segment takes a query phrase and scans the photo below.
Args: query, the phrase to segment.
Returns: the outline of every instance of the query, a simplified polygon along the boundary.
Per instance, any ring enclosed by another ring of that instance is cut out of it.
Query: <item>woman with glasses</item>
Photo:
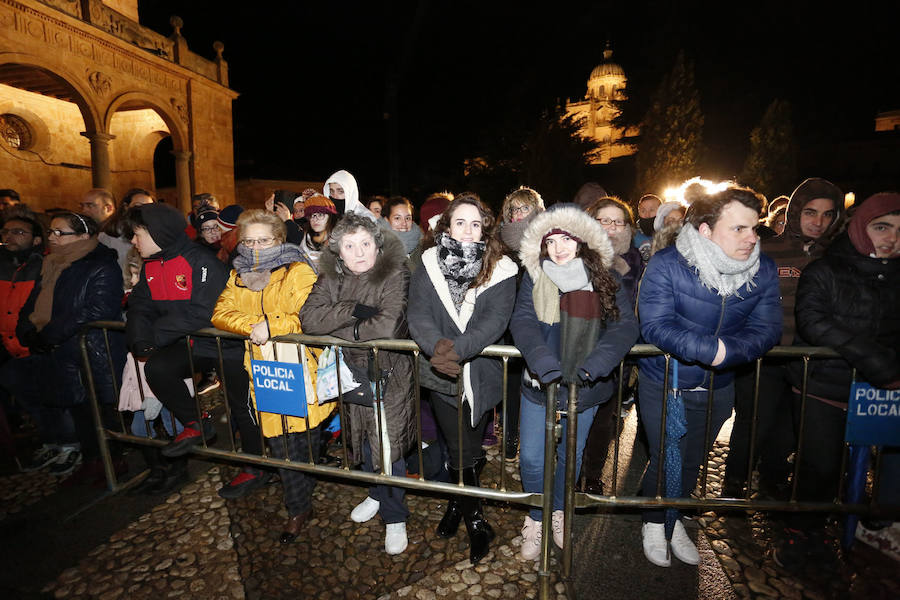
[[[307,333],[332,336],[353,341],[408,337],[406,314],[409,276],[404,249],[397,237],[385,232],[366,214],[347,212],[335,228],[320,261],[320,275],[300,313],[300,319]],[[343,394],[345,425],[349,428],[353,459],[369,472],[383,472],[402,477],[406,475],[406,456],[416,444],[416,425],[412,384],[412,358],[410,354],[383,350],[376,356],[362,348],[342,348],[343,357],[360,386]],[[373,484],[366,498],[349,514],[352,521],[362,523],[380,515],[385,525],[385,552],[390,555],[401,554],[408,546],[406,522],[409,515],[403,488]]]
[[[502,400],[502,364],[499,359],[478,356],[485,347],[499,341],[506,330],[514,303],[517,268],[514,262],[503,254],[503,248],[496,233],[494,215],[475,193],[467,192],[455,197],[438,220],[430,246],[422,254],[422,266],[415,270],[410,286],[409,323],[411,334],[430,362],[419,361],[421,385],[432,390],[432,406],[437,423],[448,445],[450,478],[453,483],[463,482],[467,486],[479,486],[480,472],[487,462],[481,443],[493,410]],[[461,520],[465,521],[470,543],[470,561],[474,564],[486,556],[495,533],[484,516],[480,499],[468,496],[451,497],[437,531],[439,536],[449,538],[455,536]]]
[[[316,194],[310,197],[305,204],[305,215],[308,221],[306,231],[300,246],[309,258],[314,269],[318,273],[318,263],[323,250],[328,241],[330,233],[334,228],[338,219],[338,214],[334,204],[330,199],[320,194]]]
[[[45,427],[55,428],[63,436],[70,418],[76,437],[64,439],[63,451],[51,469],[55,474],[66,474],[72,471],[82,459],[90,463],[90,474],[102,478],[98,445],[87,392],[83,384],[79,331],[85,324],[100,320],[122,320],[121,305],[123,294],[122,272],[115,251],[98,242],[99,225],[91,217],[70,212],[57,213],[51,221],[47,236],[49,253],[43,260],[40,283],[36,285],[21,311],[16,334],[35,359],[35,374],[41,388],[42,411],[47,418],[42,422]],[[102,330],[92,328],[87,335],[87,349],[101,411],[115,406],[115,392]],[[124,345],[121,336],[110,333],[110,347],[116,372],[121,373],[124,366]]]
[[[597,200],[588,207],[587,212],[597,220],[606,232],[613,246],[614,256],[612,268],[622,277],[622,282],[631,301],[632,311],[636,300],[637,284],[643,271],[643,265],[639,250],[633,246],[633,240],[636,229],[632,209],[618,197],[608,196]]]
[[[250,360],[297,360],[297,347],[290,344],[273,345],[270,338],[293,333],[302,333],[298,312],[309,294],[316,276],[306,256],[298,246],[285,243],[286,229],[284,222],[276,214],[259,209],[243,211],[237,221],[238,243],[234,266],[226,286],[216,304],[212,317],[212,324],[222,330],[248,336],[250,340],[244,359],[244,368],[251,373]],[[285,444],[290,461],[308,461],[310,448],[316,461],[319,447],[319,424],[332,412],[333,404],[318,405],[314,393],[307,400],[309,436],[304,418],[286,417],[288,430],[286,441],[279,414],[261,413],[260,423],[263,436],[268,439],[272,454],[278,458],[285,458]],[[285,503],[289,517],[280,537],[282,544],[294,541],[311,513],[311,497],[316,481],[298,470],[278,469],[284,486]],[[257,468],[247,467],[219,494],[227,498],[243,496],[266,482],[269,477]],[[308,350],[306,358],[310,374],[315,373],[315,358]],[[251,380],[250,395],[255,409],[255,391]]]

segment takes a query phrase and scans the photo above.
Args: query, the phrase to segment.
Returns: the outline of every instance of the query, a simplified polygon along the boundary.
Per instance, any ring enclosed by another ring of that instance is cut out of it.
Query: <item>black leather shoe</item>
[[[460,497],[459,501],[470,542],[470,560],[473,566],[488,554],[490,542],[494,539],[495,533],[490,525],[483,516],[481,499],[473,497]],[[479,464],[475,466],[466,468],[462,472],[464,483],[468,486],[479,487]]]
[[[459,503],[459,498],[455,496],[451,496],[448,503],[447,509],[438,526],[436,531],[437,535],[443,538],[448,538],[452,537],[456,534],[463,515]],[[450,482],[456,484],[459,482],[459,471],[451,467],[448,469]]]
[[[293,543],[299,535],[300,531],[307,521],[312,515],[312,509],[295,516],[289,518],[287,524],[281,534],[279,540],[281,544],[286,544]]]

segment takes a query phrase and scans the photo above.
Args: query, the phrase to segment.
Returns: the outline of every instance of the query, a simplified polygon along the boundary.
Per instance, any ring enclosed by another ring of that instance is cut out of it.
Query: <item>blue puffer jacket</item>
[[[722,339],[726,349],[726,359],[715,370],[714,388],[719,389],[733,382],[733,367],[754,360],[769,350],[780,340],[782,325],[782,312],[777,274],[773,260],[760,254],[760,266],[750,290],[745,286],[735,295],[723,298],[701,284],[697,273],[677,250],[674,245],[655,254],[648,264],[640,285],[638,308],[643,339],[680,360],[678,388],[708,387],[710,370],[705,367],[713,361],[717,352],[717,340]],[[639,360],[640,368],[645,375],[658,382],[664,382],[665,357],[659,356]]]

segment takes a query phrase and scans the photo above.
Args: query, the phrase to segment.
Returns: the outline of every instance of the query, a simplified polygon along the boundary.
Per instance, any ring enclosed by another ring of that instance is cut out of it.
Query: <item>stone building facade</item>
[[[139,25],[137,0],[0,0],[0,188],[13,188],[36,210],[54,207],[75,208],[83,193],[91,187],[106,187],[118,197],[131,187],[156,188],[153,159],[158,143],[170,137],[174,157],[177,206],[188,211],[192,193],[213,192],[224,205],[235,202],[233,151],[232,102],[238,95],[228,88],[228,68],[221,43],[214,44],[215,58],[210,61],[190,51],[181,31],[181,19],[172,17],[173,32],[167,37]]]
[[[567,100],[565,107],[565,116],[582,121],[581,133],[583,137],[594,139],[599,143],[598,151],[592,159],[592,164],[606,164],[615,158],[634,154],[637,149],[633,145],[617,143],[626,133],[622,128],[613,127],[612,121],[620,112],[613,102],[625,99],[627,80],[622,67],[612,61],[612,51],[609,43],[607,43],[602,62],[592,70],[587,83],[587,91],[583,100],[575,102]],[[627,136],[637,135],[638,131],[629,129]]]

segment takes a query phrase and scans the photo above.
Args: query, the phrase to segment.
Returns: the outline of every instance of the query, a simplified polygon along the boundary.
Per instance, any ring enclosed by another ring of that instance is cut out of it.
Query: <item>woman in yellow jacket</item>
[[[238,238],[238,252],[230,278],[214,309],[212,324],[219,329],[249,336],[250,340],[245,358],[245,368],[250,372],[250,359],[274,360],[276,352],[278,360],[300,362],[296,344],[280,344],[274,349],[270,337],[303,332],[298,314],[317,278],[305,254],[297,246],[285,243],[286,226],[275,214],[256,209],[243,212],[237,222]],[[315,395],[316,358],[307,350],[305,376],[309,430],[305,418],[285,417],[288,433],[285,440],[281,414],[261,413],[261,427],[274,457],[285,458],[285,447],[290,460],[308,461],[311,449],[314,459],[318,460],[320,425],[332,412],[335,403],[319,405]],[[316,479],[299,471],[279,468],[289,519],[279,539],[283,543],[293,542],[311,513],[311,499]],[[226,487],[248,486],[254,489],[264,484],[267,478],[258,469],[248,468]],[[250,395],[255,409],[255,395],[251,379]]]

